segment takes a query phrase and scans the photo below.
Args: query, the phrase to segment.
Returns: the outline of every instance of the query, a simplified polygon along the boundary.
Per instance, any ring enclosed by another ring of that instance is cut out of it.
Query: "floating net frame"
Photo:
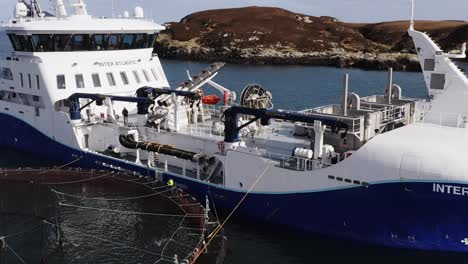
[[[58,208],[67,207],[72,207],[83,210],[90,210],[113,211],[114,213],[129,214],[138,214],[138,212],[133,212],[109,209],[85,207],[73,204],[67,204],[63,202],[65,197],[72,198],[90,200],[136,200],[160,195],[172,202],[184,213],[176,216],[159,214],[156,216],[165,217],[179,217],[181,220],[178,227],[166,242],[161,253],[149,252],[161,257],[152,263],[192,263],[200,256],[201,252],[205,245],[205,239],[208,232],[209,218],[209,209],[207,210],[191,196],[186,194],[181,190],[153,180],[137,175],[130,175],[120,172],[113,172],[98,170],[91,170],[51,168],[34,169],[26,168],[23,169],[9,170],[5,169],[0,171],[0,180],[6,179],[11,181],[37,183],[44,186],[54,186],[53,191],[59,199]],[[86,197],[74,195],[59,191],[57,187],[74,184],[79,184],[88,183],[108,178],[120,181],[124,181],[130,184],[136,184],[147,189],[150,193],[146,195],[140,196],[113,198],[95,197]],[[177,238],[181,235],[181,230],[191,230],[192,234],[198,235],[198,239],[195,245],[189,245],[179,241]],[[61,232],[60,227],[60,221],[55,221],[42,220],[41,226],[47,225],[49,227],[56,229],[57,242],[60,244],[60,236]],[[187,248],[183,256],[173,254],[173,249],[174,245]],[[146,249],[138,249],[118,242],[106,241],[122,247],[132,248],[142,251]],[[196,221],[197,227],[190,227],[184,223]],[[7,247],[10,245],[0,237],[0,242]],[[23,259],[11,247],[11,251],[21,260]],[[66,179],[69,181],[62,181]]]

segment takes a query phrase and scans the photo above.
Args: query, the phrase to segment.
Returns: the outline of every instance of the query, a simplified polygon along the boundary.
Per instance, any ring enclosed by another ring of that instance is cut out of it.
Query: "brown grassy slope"
[[[260,7],[241,8],[204,11],[192,14],[184,18],[179,23],[170,23],[165,33],[172,39],[183,42],[192,40],[204,47],[216,50],[255,48],[259,49],[270,47],[278,49],[291,49],[302,52],[312,52],[329,51],[340,49],[347,51],[378,52],[407,52],[413,50],[413,45],[406,33],[409,23],[408,21],[400,21],[369,24],[343,23],[332,17],[315,17],[291,12],[280,8]],[[417,21],[416,29],[428,32],[444,49],[453,49],[460,43],[468,40],[468,23],[463,21]]]

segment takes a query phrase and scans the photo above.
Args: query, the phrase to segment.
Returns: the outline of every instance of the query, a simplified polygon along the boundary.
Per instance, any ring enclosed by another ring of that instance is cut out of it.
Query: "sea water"
[[[389,249],[378,247],[358,244],[348,241],[284,230],[262,224],[246,222],[236,220],[227,224],[226,231],[228,238],[228,250],[225,264],[254,264],[315,263],[319,264],[334,263],[462,263],[468,263],[468,255],[444,253],[431,253],[415,251]],[[239,97],[245,85],[254,84],[260,84],[273,93],[275,108],[297,110],[328,104],[338,103],[342,92],[344,74],[350,74],[350,92],[355,92],[362,96],[374,94],[382,94],[388,82],[386,72],[378,71],[367,71],[356,69],[342,69],[326,67],[227,65],[218,75],[215,80],[229,89],[236,91]],[[175,87],[187,79],[186,69],[193,75],[209,65],[208,63],[163,60],[163,65],[171,85]],[[408,97],[427,98],[427,90],[421,73],[407,72],[395,72],[394,82],[402,87],[404,96]],[[42,162],[38,161],[37,157],[25,155],[11,150],[0,150],[0,167],[35,166],[41,166]],[[206,94],[217,94],[215,90],[208,88]],[[468,70],[468,64],[459,64],[464,68]],[[99,247],[97,241],[95,246]]]

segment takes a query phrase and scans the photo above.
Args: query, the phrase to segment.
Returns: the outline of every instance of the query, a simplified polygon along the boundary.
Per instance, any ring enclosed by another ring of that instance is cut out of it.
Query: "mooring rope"
[[[151,194],[140,196],[135,197],[119,198],[112,198],[94,197],[90,197],[80,196],[69,194],[68,194],[52,189],[52,192],[63,196],[72,197],[78,199],[90,200],[109,201],[128,201],[133,200],[142,199],[159,195],[166,192],[170,191],[174,189],[174,187],[163,191],[157,192]]]
[[[64,185],[80,183],[96,180],[107,177],[114,177],[112,176],[118,173],[113,172],[109,172],[109,173],[99,176],[91,178],[81,180],[65,182],[50,182],[40,183],[43,185]]]
[[[48,172],[60,170],[62,168],[66,167],[79,161],[83,158],[81,157],[78,158],[70,162],[58,167],[50,169],[51,170],[46,170],[38,174],[44,174]]]
[[[8,243],[5,243],[7,242],[3,240],[3,242],[6,248],[8,248],[18,259],[19,260],[24,264],[26,264],[26,263],[19,255],[15,250],[13,250]]]
[[[261,179],[265,176],[267,171],[271,168],[271,164],[269,164],[265,170],[263,172],[256,180],[235,207],[221,225],[217,225],[219,226],[210,234],[208,236],[209,239],[207,243],[205,243],[201,251],[205,251],[209,245],[219,232],[225,225],[230,219],[242,204],[252,191]],[[196,262],[200,256],[201,255],[197,255],[192,263],[196,263]]]
[[[189,214],[185,215],[169,214],[165,214],[147,213],[143,212],[125,211],[110,209],[96,208],[92,207],[80,206],[69,204],[59,203],[60,206],[75,208],[87,210],[92,210],[109,212],[116,213],[124,214],[145,215],[149,216],[166,217],[170,217],[179,218],[184,217],[195,218],[204,217],[204,215]]]

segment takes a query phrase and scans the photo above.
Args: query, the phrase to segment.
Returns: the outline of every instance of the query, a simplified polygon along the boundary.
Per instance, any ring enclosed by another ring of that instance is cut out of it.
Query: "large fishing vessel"
[[[468,144],[468,79],[450,59],[464,57],[464,45],[461,54],[444,53],[425,33],[415,30],[413,21],[408,32],[414,41],[428,90],[428,100],[404,98],[400,87],[393,83],[390,70],[388,86],[383,95],[363,97],[348,92],[346,77],[341,104],[312,108],[297,112],[274,109],[270,92],[260,85],[248,85],[237,100],[236,94],[213,80],[224,65],[218,62],[175,88],[170,88],[159,59],[153,52],[154,41],[163,27],[145,19],[143,9],[137,6],[131,16],[127,11],[120,18],[98,18],[88,15],[84,0],[75,0],[71,2],[72,15],[67,15],[67,9],[61,0],[55,0],[55,15],[44,12],[36,1],[16,3],[15,18],[1,24],[2,54],[0,61],[1,74],[0,89],[0,145],[36,154],[38,158],[46,157],[66,165],[118,170],[168,181],[191,193],[203,201],[206,195],[217,208],[228,212],[236,208],[238,214],[249,219],[302,230],[387,246],[442,251],[468,251],[468,214],[464,209],[468,202],[468,158],[465,148]],[[204,96],[203,91],[207,85],[220,91],[220,96]]]

